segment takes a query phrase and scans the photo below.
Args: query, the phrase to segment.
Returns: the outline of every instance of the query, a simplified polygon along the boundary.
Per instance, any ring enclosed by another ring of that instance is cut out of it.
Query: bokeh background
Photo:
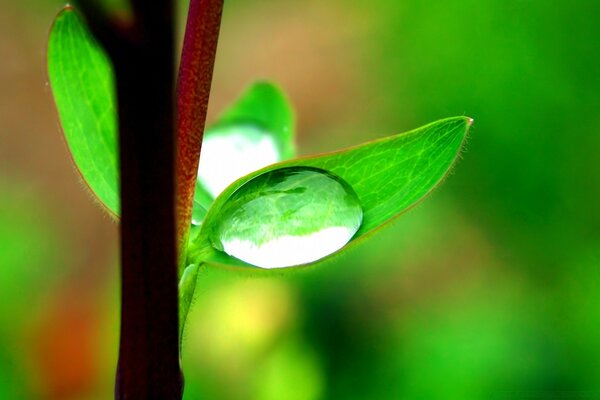
[[[186,399],[316,400],[321,399],[600,399],[600,23],[600,1],[434,0],[373,0],[366,2],[343,0],[226,0],[210,109],[211,119],[255,78],[272,78],[285,88],[297,109],[300,153],[330,150],[414,128],[439,118],[467,114],[476,120],[463,159],[445,184],[428,200],[349,254],[322,268],[278,278],[252,278],[210,270],[203,278],[185,337]],[[55,0],[1,1],[0,14],[0,399],[106,399],[111,398],[118,337],[118,228],[94,202],[74,171],[61,136],[45,74],[45,43],[49,26],[62,3]]]

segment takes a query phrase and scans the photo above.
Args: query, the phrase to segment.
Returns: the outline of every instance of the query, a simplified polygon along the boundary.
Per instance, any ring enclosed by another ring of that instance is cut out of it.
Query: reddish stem
[[[178,142],[177,167],[177,235],[181,252],[180,257],[180,267],[185,260],[185,250],[189,233],[201,146],[204,130],[221,19],[223,4],[223,0],[190,0],[189,9],[179,71],[177,91],[177,138]]]

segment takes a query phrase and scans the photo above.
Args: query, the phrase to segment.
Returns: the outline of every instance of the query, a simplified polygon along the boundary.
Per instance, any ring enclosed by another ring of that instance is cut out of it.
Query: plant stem
[[[223,5],[223,0],[190,0],[187,22],[178,77],[177,94],[177,125],[178,133],[177,188],[178,239],[181,251],[180,258],[180,268],[185,267],[185,261],[188,237],[191,220],[193,200],[197,177],[197,173],[208,105]]]
[[[174,63],[174,13],[172,0],[132,0],[133,26],[128,32],[119,32],[109,23],[98,16],[92,0],[82,2],[83,9],[95,34],[105,47],[113,62],[116,75],[118,101],[121,211],[121,333],[115,399],[181,399],[183,390],[178,337],[177,248],[175,206]]]
[[[121,198],[122,299],[121,336],[116,393],[117,399],[181,399],[183,390],[178,337],[177,249],[176,238],[175,195],[174,74],[174,29],[173,6],[171,0],[132,1],[138,39],[127,43],[115,57],[119,111]]]

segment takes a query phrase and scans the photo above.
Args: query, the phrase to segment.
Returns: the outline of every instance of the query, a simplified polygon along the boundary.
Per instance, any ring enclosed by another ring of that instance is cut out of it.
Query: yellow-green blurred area
[[[281,277],[263,278],[212,270],[200,276],[198,293],[185,334],[183,354],[187,399],[315,400],[320,399],[600,399],[600,23],[600,1],[468,0],[460,1],[226,0],[210,108],[211,119],[255,78],[269,78],[281,83],[297,108],[300,153],[325,151],[408,130],[445,116],[468,115],[476,120],[465,152],[455,171],[434,195],[346,256],[319,268]],[[112,396],[118,337],[118,230],[85,189],[71,163],[60,132],[45,74],[46,33],[61,2],[36,0],[2,1],[0,10],[0,399],[108,399]]]

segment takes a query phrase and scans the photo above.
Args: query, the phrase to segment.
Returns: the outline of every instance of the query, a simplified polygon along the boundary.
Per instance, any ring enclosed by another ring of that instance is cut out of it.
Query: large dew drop
[[[272,136],[260,127],[253,124],[242,124],[238,123],[218,126],[208,129],[204,135],[198,173],[198,177],[201,183],[214,199],[230,184],[241,177],[280,160],[280,152]]]
[[[233,193],[220,211],[220,219],[211,232],[211,241],[216,248],[250,264],[263,268],[280,268],[309,263],[320,259],[342,248],[356,233],[362,222],[362,210],[358,197],[350,185],[339,177],[320,169],[308,167],[288,167],[264,173],[247,182]]]

